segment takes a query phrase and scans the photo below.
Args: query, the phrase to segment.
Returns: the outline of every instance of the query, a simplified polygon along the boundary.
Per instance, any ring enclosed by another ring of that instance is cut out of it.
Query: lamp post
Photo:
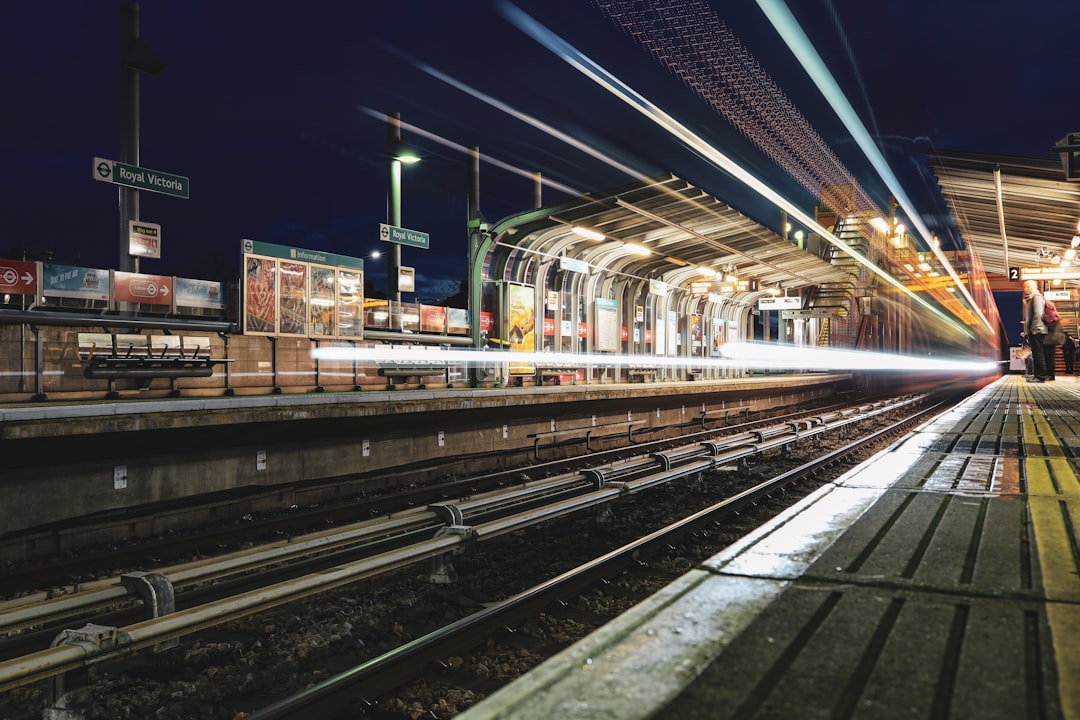
[[[417,163],[420,159],[415,151],[402,141],[400,113],[394,112],[387,115],[388,144],[388,185],[387,224],[396,227],[401,227],[401,165]],[[392,242],[388,252],[388,299],[399,306],[401,299],[399,280],[401,260],[401,245]]]

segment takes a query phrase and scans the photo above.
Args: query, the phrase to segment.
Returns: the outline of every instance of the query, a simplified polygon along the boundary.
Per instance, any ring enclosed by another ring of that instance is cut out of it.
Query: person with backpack
[[[1034,280],[1026,280],[1023,285],[1023,294],[1025,310],[1024,330],[1031,352],[1033,377],[1029,382],[1038,383],[1044,383],[1048,379],[1045,351],[1045,347],[1043,341],[1048,331],[1047,325],[1043,322],[1043,314],[1046,310],[1045,301]]]

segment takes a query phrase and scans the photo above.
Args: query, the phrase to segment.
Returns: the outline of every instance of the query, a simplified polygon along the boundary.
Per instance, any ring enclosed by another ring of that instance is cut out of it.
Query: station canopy
[[[757,280],[759,292],[772,288],[793,289],[850,281],[849,272],[818,257],[678,177],[670,174],[583,196],[560,204],[509,217],[490,229],[495,242],[549,258],[564,257],[585,261],[592,267],[645,279],[656,279],[675,286],[686,286],[709,278],[703,270],[736,275],[740,281]]]
[[[1080,183],[1066,181],[1063,165],[1058,160],[938,150],[930,154],[930,162],[964,243],[980,260],[987,275],[999,290],[1019,289],[1017,282],[1007,287],[1009,268],[1045,268],[1049,278],[1055,277],[1051,268],[1058,268],[1078,231],[1080,216]],[[1069,271],[1078,270],[1075,261]]]

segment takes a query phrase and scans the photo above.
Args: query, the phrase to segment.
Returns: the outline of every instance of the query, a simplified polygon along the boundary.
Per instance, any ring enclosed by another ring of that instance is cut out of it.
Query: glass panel
[[[335,272],[333,268],[315,266],[311,266],[310,271],[311,275],[310,298],[311,313],[309,334],[313,336],[332,336],[336,334],[335,313]]]
[[[281,262],[279,266],[280,277],[279,298],[280,325],[278,330],[282,334],[305,334],[307,321],[306,283],[308,265],[301,263]]]
[[[361,310],[363,306],[363,273],[355,271],[339,270],[338,275],[338,313],[339,333],[341,337],[363,337],[363,324],[361,316]]]
[[[249,256],[246,263],[244,297],[244,328],[245,332],[272,333],[276,331],[276,297],[275,292],[276,260]]]

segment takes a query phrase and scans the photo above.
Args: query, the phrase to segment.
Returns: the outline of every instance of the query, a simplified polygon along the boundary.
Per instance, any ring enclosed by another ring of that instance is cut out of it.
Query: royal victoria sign
[[[156,192],[185,199],[190,198],[190,181],[187,177],[166,173],[102,158],[94,157],[92,175],[96,181],[113,183],[141,190]]]

